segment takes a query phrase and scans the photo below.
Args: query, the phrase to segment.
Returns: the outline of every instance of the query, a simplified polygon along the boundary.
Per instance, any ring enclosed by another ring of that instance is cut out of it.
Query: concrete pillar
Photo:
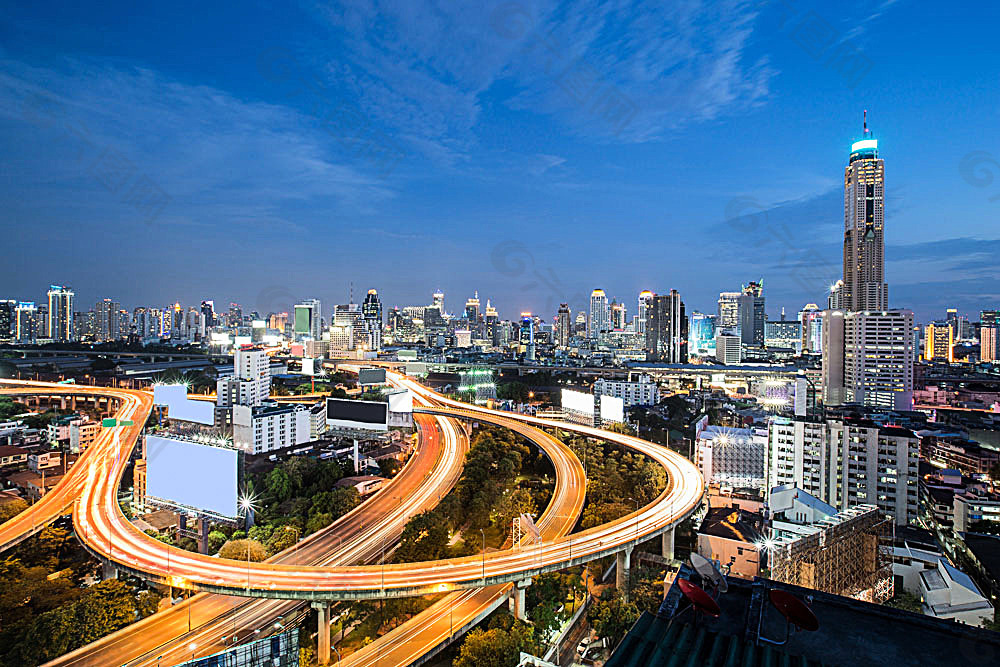
[[[210,522],[207,518],[203,517],[199,519],[199,526],[200,530],[199,537],[199,552],[203,554],[208,554],[208,538]]]
[[[110,561],[105,561],[102,566],[102,572],[103,580],[116,579],[118,576],[118,570],[114,563]]]
[[[63,395],[61,398],[60,396],[60,410],[65,412],[66,408],[66,399]]]
[[[317,610],[318,621],[317,646],[317,661],[319,665],[328,665],[330,661],[331,649],[330,636],[331,619],[329,602],[313,602],[312,607]]]
[[[533,579],[529,579],[517,581],[512,592],[514,604],[514,614],[516,618],[527,622],[527,616],[525,602],[525,591],[527,587],[531,585]]]
[[[662,556],[669,561],[674,560],[674,528],[672,528],[662,534]]]
[[[627,599],[628,591],[628,584],[632,547],[630,546],[616,553],[616,587]]]

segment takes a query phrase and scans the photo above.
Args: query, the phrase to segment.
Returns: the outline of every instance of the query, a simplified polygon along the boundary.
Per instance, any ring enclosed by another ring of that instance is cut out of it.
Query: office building
[[[594,339],[598,338],[599,334],[610,330],[610,311],[606,293],[601,289],[594,289],[591,294],[590,301],[588,337]]]
[[[436,308],[442,317],[445,315],[445,305],[444,300],[445,296],[443,292],[439,291],[433,294],[432,299],[432,307]]]
[[[740,325],[740,302],[741,292],[722,292],[719,296],[716,323],[717,328],[726,331],[737,331]]]
[[[500,322],[498,313],[495,307],[493,307],[488,299],[484,316],[485,334],[487,339],[493,346],[500,346]]]
[[[470,326],[474,326],[480,321],[480,301],[478,297],[478,291],[475,291],[474,296],[466,300],[464,315],[469,322]]]
[[[830,286],[830,290],[828,296],[828,300],[827,309],[831,309],[835,310],[843,308],[843,291],[844,281],[840,278],[837,282]]]
[[[38,336],[38,319],[37,308],[34,302],[18,302],[15,308],[14,327],[14,338],[17,343],[34,343]]]
[[[259,454],[309,442],[311,438],[312,420],[310,406],[300,404],[284,405],[268,401],[263,404],[255,407],[240,405],[233,406],[233,444],[238,448],[250,454]]]
[[[369,351],[377,352],[381,350],[382,344],[383,313],[382,306],[375,289],[369,289],[362,305],[362,313],[365,335],[365,348]]]
[[[48,306],[45,337],[57,341],[75,341],[73,309],[74,292],[67,287],[58,285],[51,285],[47,294],[48,298]]]
[[[991,323],[987,324],[986,317],[986,311],[984,311],[981,321],[980,336],[980,358],[982,362],[992,363],[1000,360],[1000,350],[998,350],[998,331],[1000,331],[1000,311],[990,311],[994,314]]]
[[[845,169],[844,188],[844,231],[842,303],[847,311],[884,311],[888,309],[888,288],[884,278],[884,161],[879,158],[877,140],[871,136],[865,115],[863,138],[852,144],[849,163]]]
[[[714,357],[716,350],[716,316],[702,313],[696,311],[689,316],[689,337],[688,350],[689,356],[706,357]]]
[[[568,347],[571,334],[571,312],[567,303],[561,303],[556,316],[555,325],[555,342],[558,347],[564,348]]]
[[[264,350],[256,348],[251,345],[243,345],[234,352],[234,376],[218,379],[217,384],[217,405],[221,407],[241,406],[260,406],[269,396],[271,383],[270,366],[270,359]]]
[[[671,363],[687,363],[688,327],[684,304],[677,290],[671,290],[669,294],[654,296],[646,311],[645,348],[649,360]]]
[[[805,305],[799,313],[799,320],[801,327],[801,340],[799,349],[801,354],[821,354],[822,350],[822,311],[818,308],[817,304],[811,303]]]
[[[941,362],[954,363],[955,328],[948,321],[935,321],[927,325],[924,336],[925,352],[924,356],[927,361],[935,360]]]
[[[205,319],[205,328],[211,328],[216,326],[216,318],[214,310],[214,301],[210,300],[201,301],[201,312]]]
[[[738,325],[742,344],[749,347],[758,348],[763,348],[765,344],[765,298],[763,294],[763,281],[753,282],[743,286],[738,299]]]
[[[773,348],[797,351],[801,342],[801,322],[794,320],[786,320],[784,310],[782,308],[781,319],[773,321],[769,320],[764,322],[764,344],[766,348]]]
[[[878,312],[862,311],[846,313],[844,317],[844,339],[845,343],[844,374],[845,401],[898,410],[910,410],[912,406],[913,382],[913,312],[909,310],[892,310]]]
[[[739,365],[742,359],[742,346],[739,336],[726,334],[717,331],[715,342],[716,348],[715,357],[718,362],[725,365]]]
[[[639,293],[637,304],[636,327],[636,332],[644,335],[647,312],[647,310],[654,296],[653,292],[649,290],[644,290]]]
[[[623,381],[600,378],[593,384],[593,392],[595,396],[610,396],[622,399],[626,408],[637,405],[656,405],[659,401],[660,395],[658,385],[649,375],[639,374],[635,380]]]
[[[307,299],[294,306],[294,334],[297,339],[310,338],[317,340],[322,339],[322,321],[321,302],[317,299]]]
[[[14,335],[15,313],[17,304],[16,300],[0,299],[0,340],[11,339]]]

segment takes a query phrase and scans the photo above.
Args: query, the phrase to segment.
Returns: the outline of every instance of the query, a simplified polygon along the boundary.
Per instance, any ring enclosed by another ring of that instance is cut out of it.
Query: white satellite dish
[[[705,581],[709,582],[721,593],[725,593],[728,589],[728,584],[726,578],[721,572],[715,562],[693,551],[690,555],[690,563],[695,570]]]

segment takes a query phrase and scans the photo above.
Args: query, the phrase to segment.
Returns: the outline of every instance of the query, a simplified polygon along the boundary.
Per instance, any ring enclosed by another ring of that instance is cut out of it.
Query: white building
[[[767,451],[768,487],[793,484],[840,510],[870,504],[893,516],[897,525],[906,525],[918,516],[918,470],[919,438],[908,429],[882,426],[867,421],[831,419],[823,422],[803,417],[790,418],[777,417],[770,419]]]
[[[901,582],[904,589],[920,598],[924,615],[979,626],[985,618],[992,619],[994,614],[993,607],[969,576],[956,568],[940,553],[917,548],[909,544],[893,547],[893,572],[897,582]]]
[[[610,324],[610,310],[606,294],[603,289],[594,289],[590,297],[590,310],[588,326],[588,337],[596,339],[600,333],[611,329]]]
[[[309,407],[302,404],[282,405],[269,401],[267,404],[255,407],[240,405],[233,406],[233,441],[235,446],[251,454],[259,454],[311,441],[312,421],[312,413]]]
[[[995,521],[1000,522],[1000,494],[985,492],[975,488],[969,488],[964,491],[954,493],[953,503],[954,519],[953,528],[955,532],[968,532],[970,524],[979,521]]]
[[[698,434],[696,445],[696,462],[706,482],[744,488],[764,488],[766,479],[765,456],[767,448],[768,437],[766,428],[733,428],[709,425]]]
[[[271,382],[270,359],[264,350],[245,345],[236,350],[234,357],[234,376],[217,380],[217,406],[228,407],[236,405],[258,406],[269,397]]]
[[[721,334],[716,335],[716,360],[725,365],[739,365],[741,358],[742,346],[740,336]]]
[[[914,344],[913,329],[913,312],[908,309],[875,312],[863,311],[845,313],[844,319],[844,384],[846,401],[898,410],[908,410],[912,409]]]
[[[620,381],[601,378],[594,383],[593,392],[595,396],[602,396],[607,395],[622,399],[626,408],[636,405],[656,405],[659,401],[660,395],[657,383],[648,374],[639,374],[637,381]]]

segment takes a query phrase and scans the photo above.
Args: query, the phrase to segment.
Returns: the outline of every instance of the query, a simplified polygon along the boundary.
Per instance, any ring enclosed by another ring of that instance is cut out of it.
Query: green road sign
[[[115,427],[117,423],[116,418],[104,418],[102,421],[102,427]]]
[[[133,426],[135,421],[131,420],[123,420],[119,422],[120,427],[121,426]]]

